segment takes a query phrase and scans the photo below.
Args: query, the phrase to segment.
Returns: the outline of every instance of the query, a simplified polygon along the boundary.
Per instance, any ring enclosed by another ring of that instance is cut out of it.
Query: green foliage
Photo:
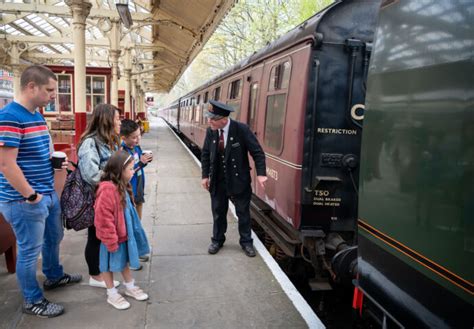
[[[168,104],[182,95],[201,85],[223,71],[229,68],[276,39],[333,2],[332,0],[240,0],[223,20],[203,49],[183,75],[170,93],[156,98],[162,105]]]
[[[301,22],[307,19],[313,15],[317,12],[333,3],[335,1],[333,0],[300,0],[299,3],[299,21]]]

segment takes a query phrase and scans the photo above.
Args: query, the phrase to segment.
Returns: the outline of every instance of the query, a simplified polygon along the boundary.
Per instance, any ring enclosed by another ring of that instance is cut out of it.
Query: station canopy
[[[133,74],[139,74],[140,79],[145,83],[145,91],[168,92],[174,85],[187,67],[197,55],[236,0],[136,0],[132,1],[100,0],[89,0],[92,6],[86,20],[85,32],[86,44],[86,66],[111,67],[110,50],[110,38],[112,22],[120,17],[116,8],[116,2],[127,3],[134,24],[127,28],[121,24],[119,65],[121,72],[125,64],[125,49],[130,49],[130,65]],[[6,0],[0,4],[0,67],[11,64],[11,50],[14,43],[20,51],[20,64],[35,63],[49,65],[74,65],[74,48],[72,32],[72,13],[67,1],[39,0],[10,1]]]

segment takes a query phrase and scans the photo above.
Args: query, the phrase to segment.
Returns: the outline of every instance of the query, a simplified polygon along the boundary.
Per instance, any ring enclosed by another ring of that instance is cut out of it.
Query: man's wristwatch
[[[33,202],[37,199],[38,195],[38,194],[35,190],[35,192],[26,198],[26,201],[31,202]]]

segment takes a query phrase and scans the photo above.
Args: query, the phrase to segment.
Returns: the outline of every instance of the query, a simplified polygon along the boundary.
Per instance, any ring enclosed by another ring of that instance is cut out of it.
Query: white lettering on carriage
[[[268,176],[272,178],[276,181],[278,181],[278,171],[277,171],[274,169],[267,167],[266,170],[267,177]]]
[[[357,135],[357,130],[353,129],[332,128],[318,128],[317,131],[318,133],[325,134],[331,134],[350,135]]]

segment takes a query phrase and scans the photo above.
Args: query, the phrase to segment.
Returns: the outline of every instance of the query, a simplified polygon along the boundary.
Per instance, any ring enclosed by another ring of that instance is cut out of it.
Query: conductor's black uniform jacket
[[[255,163],[256,171],[258,176],[266,176],[265,154],[258,141],[247,125],[230,119],[230,123],[225,150],[224,162],[227,169],[225,176],[226,191],[228,195],[238,195],[244,192],[250,192],[250,185],[251,181],[250,172],[251,169],[249,164],[248,153],[250,153]],[[208,127],[201,155],[202,178],[210,178],[210,192],[212,196],[215,192],[217,183],[213,177],[216,177],[216,162],[219,161],[218,156],[219,130],[214,131]]]

